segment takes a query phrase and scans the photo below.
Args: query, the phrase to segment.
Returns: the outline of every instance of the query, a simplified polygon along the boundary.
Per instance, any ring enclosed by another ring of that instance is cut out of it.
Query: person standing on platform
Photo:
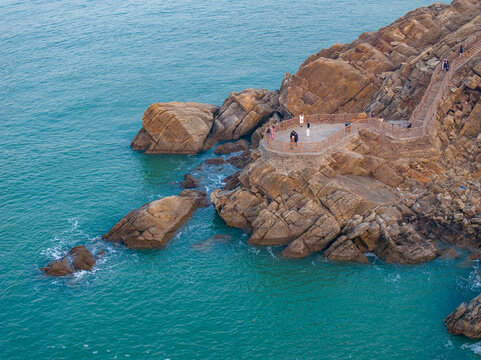
[[[310,124],[311,123],[307,122],[306,133],[306,137],[310,137]]]
[[[304,114],[301,112],[299,115],[299,121],[300,127],[303,127],[304,119]]]

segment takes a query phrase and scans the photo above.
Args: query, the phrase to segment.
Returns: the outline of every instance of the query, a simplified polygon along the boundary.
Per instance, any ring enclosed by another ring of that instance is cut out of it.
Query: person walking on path
[[[462,57],[464,50],[462,45],[461,44],[459,51],[459,57]]]
[[[273,125],[270,126],[271,134],[271,139],[274,140],[275,129]]]
[[[447,58],[444,58],[442,64],[442,69],[443,71],[447,71],[447,60],[448,62]]]
[[[299,115],[299,121],[300,127],[302,127],[304,122],[304,114],[301,112]]]
[[[306,137],[310,137],[310,124],[311,123],[307,122],[306,133]]]

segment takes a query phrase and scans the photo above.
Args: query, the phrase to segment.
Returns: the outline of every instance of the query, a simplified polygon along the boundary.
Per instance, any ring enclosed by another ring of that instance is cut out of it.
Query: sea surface
[[[90,1],[0,0],[0,359],[435,359],[472,359],[481,354],[481,343],[447,334],[442,321],[460,302],[469,300],[481,292],[479,263],[468,261],[464,253],[458,260],[439,259],[419,266],[386,265],[371,255],[371,266],[328,262],[320,254],[297,262],[279,257],[280,248],[260,248],[246,245],[247,234],[227,227],[212,208],[199,209],[164,250],[134,251],[102,241],[100,237],[128,212],[156,198],[179,193],[178,183],[188,171],[200,178],[208,192],[223,185],[221,180],[235,170],[231,166],[194,168],[213,155],[212,150],[198,155],[146,155],[133,152],[128,145],[141,126],[142,114],[149,104],[159,101],[194,101],[221,104],[230,93],[250,87],[277,90],[286,71],[295,72],[306,57],[334,43],[353,41],[360,33],[387,25],[410,10],[430,4],[431,0],[276,0],[238,1],[224,0],[124,1],[102,0]],[[94,270],[59,279],[44,277],[39,268],[80,243],[95,251],[106,250]]]

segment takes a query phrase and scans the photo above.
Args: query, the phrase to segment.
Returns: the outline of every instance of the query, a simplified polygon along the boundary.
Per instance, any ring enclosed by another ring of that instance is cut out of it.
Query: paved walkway
[[[299,134],[298,142],[319,142],[327,138],[333,134],[337,131],[345,127],[345,125],[341,123],[338,124],[311,124],[310,130],[311,129],[309,138],[306,135],[306,124],[302,127],[297,126],[296,128],[282,131],[275,132],[274,139],[275,140],[286,142],[290,142],[290,134],[293,129]]]

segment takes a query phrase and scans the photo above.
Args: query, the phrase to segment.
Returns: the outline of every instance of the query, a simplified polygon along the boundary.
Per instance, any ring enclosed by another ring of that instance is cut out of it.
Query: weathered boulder
[[[45,271],[45,275],[54,276],[64,276],[73,274],[75,272],[83,270],[91,270],[96,263],[96,259],[92,254],[86,247],[82,245],[83,246],[76,246],[70,250],[66,256],[60,260],[51,263],[41,269],[43,271]]]
[[[365,255],[360,251],[352,241],[348,239],[344,236],[342,236],[333,243],[323,254],[330,260],[337,261],[344,261],[364,263],[369,263],[369,261]]]
[[[311,253],[324,250],[338,235],[340,232],[340,227],[335,217],[326,211],[322,214],[312,226],[299,237],[295,240],[291,242],[287,248],[283,250],[282,255],[287,257],[302,258],[309,256]]]
[[[481,338],[481,294],[468,303],[461,303],[444,321],[448,331],[454,335],[464,335],[470,338]]]
[[[228,140],[237,139],[252,132],[258,126],[272,115],[279,107],[277,92],[273,92],[263,89],[247,89],[239,93],[232,92],[224,102],[218,113],[206,143],[205,147],[210,147],[219,140]]]
[[[103,237],[106,241],[119,242],[130,248],[149,248],[164,247],[168,241],[174,234],[176,230],[186,222],[197,207],[208,206],[205,193],[195,190],[184,190],[179,195],[166,197],[158,200],[153,201],[131,212],[125,216],[107,233]]]
[[[184,175],[184,181],[181,182],[180,185],[181,188],[191,189],[192,188],[196,188],[200,186],[200,185],[196,178],[189,174],[185,174],[187,175]]]
[[[244,151],[249,149],[249,143],[245,140],[242,139],[234,142],[228,142],[218,146],[216,148],[214,151],[215,154],[228,154],[236,152]]]
[[[143,118],[143,127],[133,140],[131,145],[134,150],[144,151],[147,153],[173,153],[190,154],[197,153],[203,149],[205,141],[212,127],[214,119],[214,114],[219,108],[213,105],[190,102],[185,103],[179,102],[172,102],[168,103],[155,103],[149,106],[145,112]]]
[[[345,104],[351,101],[355,101],[357,105],[349,110],[356,111],[361,111],[376,91],[370,80],[363,72],[344,61],[324,58],[321,57],[300,68],[296,74],[286,77],[283,83],[281,90],[280,100],[282,104],[290,113],[295,114],[302,112],[309,114],[322,113],[332,113],[338,110],[340,106]]]

